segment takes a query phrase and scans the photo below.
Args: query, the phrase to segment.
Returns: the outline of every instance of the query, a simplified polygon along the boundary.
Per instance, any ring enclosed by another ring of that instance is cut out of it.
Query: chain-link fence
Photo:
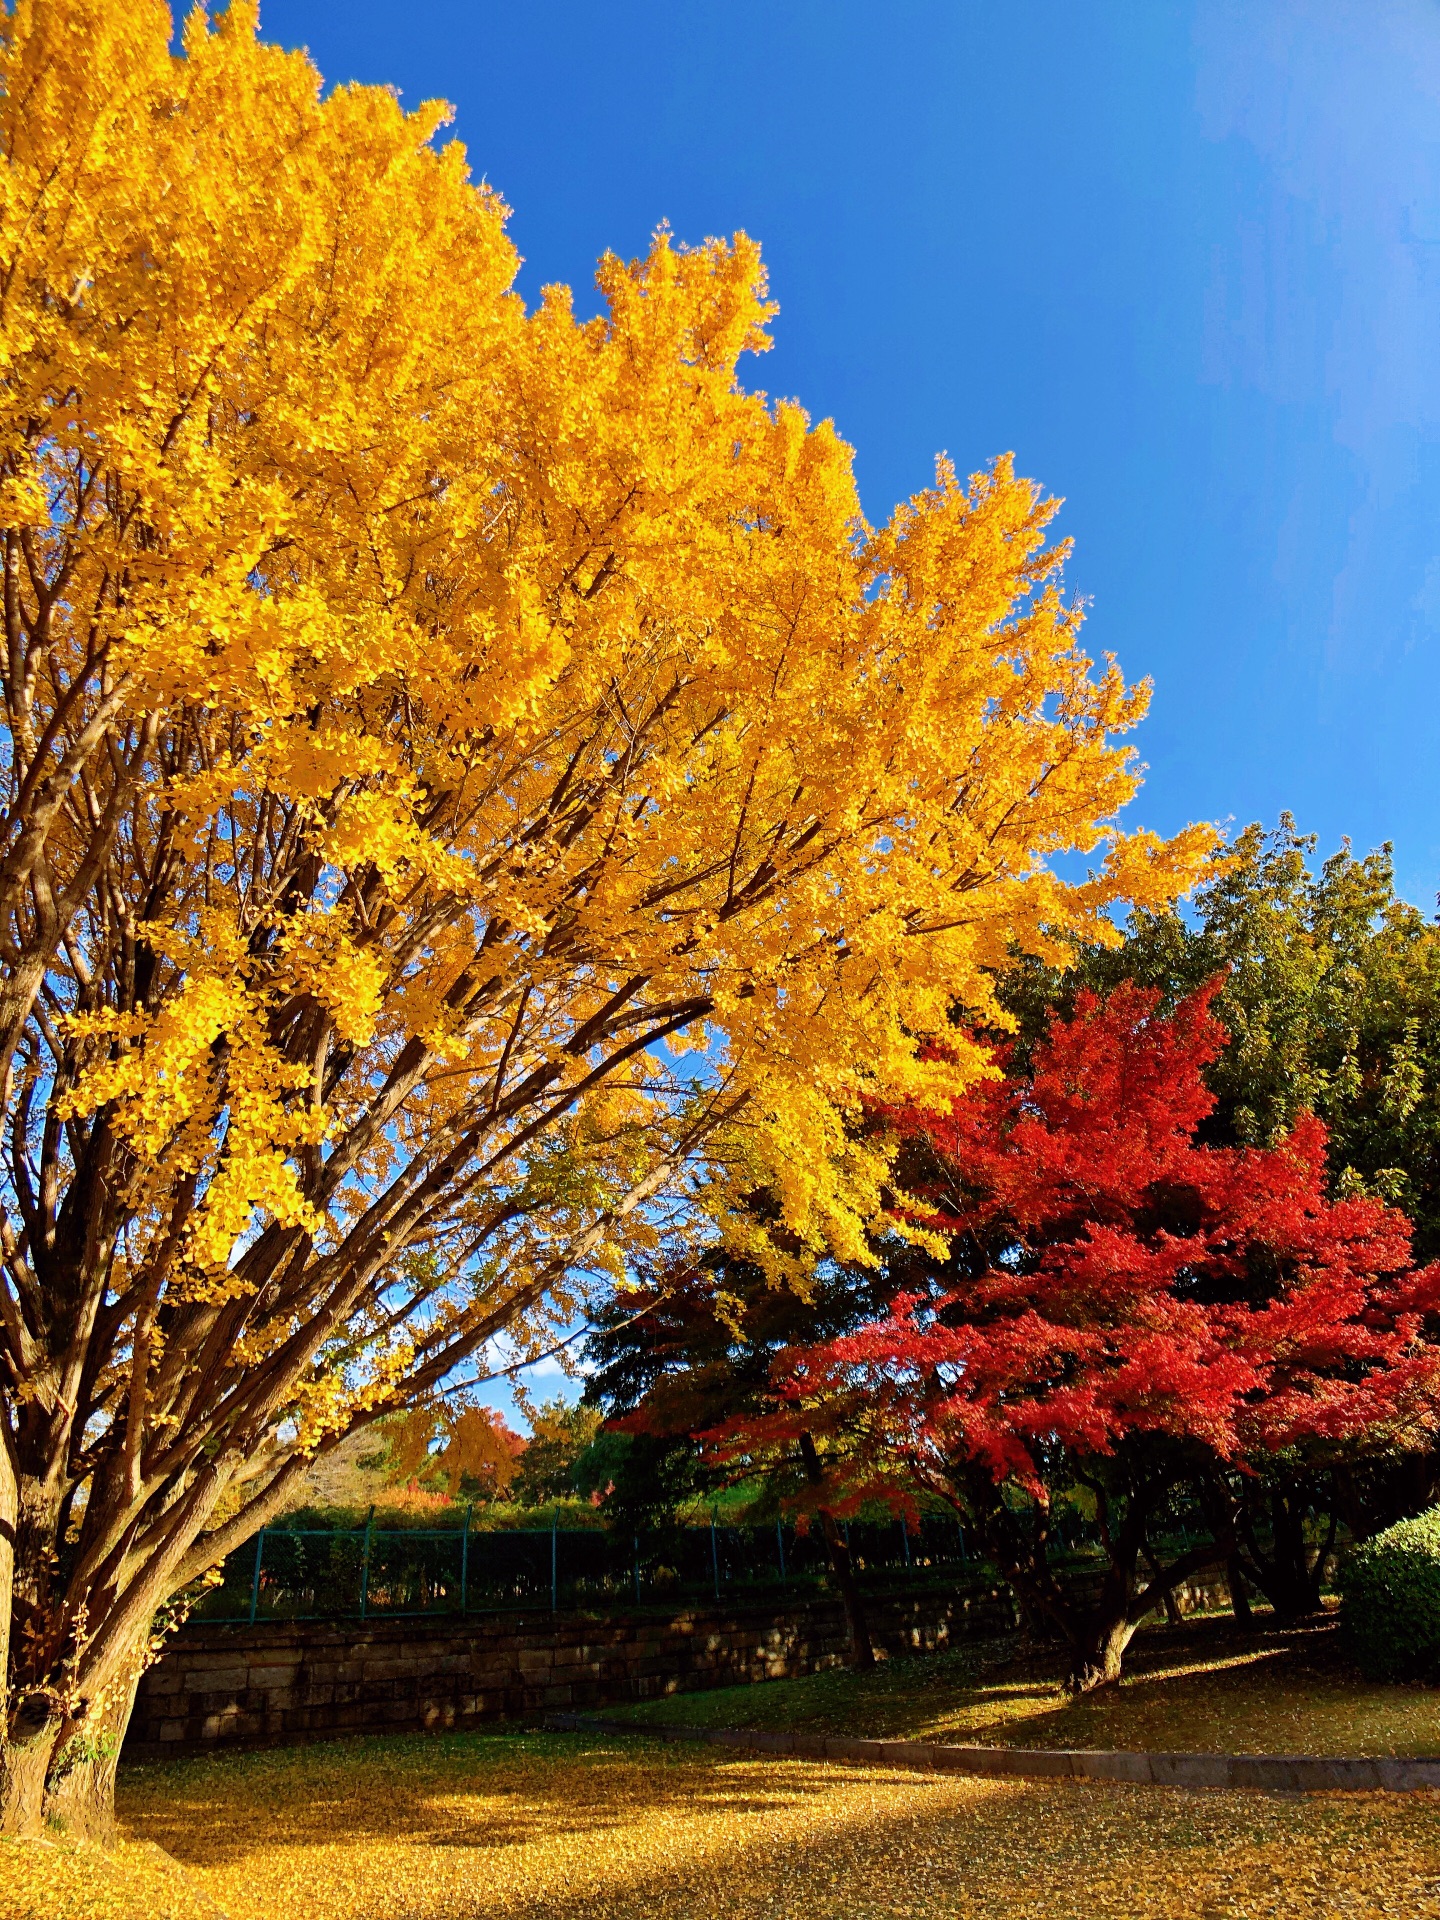
[[[826,1581],[826,1554],[818,1523],[803,1531],[787,1521],[758,1526],[680,1525],[632,1534],[596,1529],[485,1530],[474,1526],[469,1511],[445,1528],[388,1527],[371,1516],[360,1526],[270,1526],[224,1561],[222,1582],[205,1594],[192,1617],[209,1621],[440,1616],[528,1609],[587,1610],[701,1599],[736,1599],[821,1588]],[[915,1527],[898,1520],[849,1522],[844,1526],[861,1583],[953,1576],[970,1564],[964,1532],[952,1516],[926,1513]]]

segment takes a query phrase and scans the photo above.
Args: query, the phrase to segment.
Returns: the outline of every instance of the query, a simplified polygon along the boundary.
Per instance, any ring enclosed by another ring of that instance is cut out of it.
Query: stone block
[[[410,1677],[425,1670],[417,1667],[413,1660],[405,1657],[390,1657],[377,1656],[366,1659],[363,1669],[363,1681],[368,1686]]]
[[[186,1673],[229,1671],[238,1667],[242,1669],[248,1664],[243,1649],[196,1650],[192,1653],[187,1647],[184,1662]]]
[[[248,1669],[247,1688],[270,1692],[280,1689],[288,1690],[295,1684],[298,1669],[296,1664],[269,1662],[265,1664],[253,1664]]]
[[[233,1664],[220,1668],[208,1662],[202,1666],[185,1669],[183,1673],[183,1692],[199,1694],[208,1694],[220,1692],[244,1692],[249,1686],[249,1670],[245,1665]]]
[[[132,1738],[135,1752],[212,1745],[202,1730],[210,1719],[277,1738],[317,1738],[375,1728],[456,1725],[563,1708],[574,1701],[601,1713],[608,1703],[658,1697],[683,1690],[830,1669],[841,1662],[843,1630],[838,1602],[795,1602],[779,1616],[764,1606],[695,1607],[593,1618],[557,1618],[545,1612],[430,1622],[259,1623],[255,1628],[184,1631],[141,1685]],[[875,1603],[876,1642],[885,1649],[947,1645],[964,1610],[934,1596]]]

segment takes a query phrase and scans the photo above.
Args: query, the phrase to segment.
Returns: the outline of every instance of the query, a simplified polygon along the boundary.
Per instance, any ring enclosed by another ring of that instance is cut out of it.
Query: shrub
[[[1381,1681],[1440,1678],[1440,1506],[1397,1524],[1366,1542],[1349,1557],[1341,1573],[1343,1627],[1353,1656],[1368,1678]]]

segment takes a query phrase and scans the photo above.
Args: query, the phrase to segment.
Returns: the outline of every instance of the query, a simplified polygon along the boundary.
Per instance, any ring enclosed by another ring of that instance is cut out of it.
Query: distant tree
[[[1161,1015],[1157,994],[1122,984],[1104,1004],[1086,991],[1004,1077],[969,1091],[947,1112],[890,1108],[886,1120],[907,1139],[908,1223],[938,1236],[940,1257],[902,1248],[894,1261],[904,1280],[886,1315],[831,1340],[789,1350],[776,1362],[770,1410],[729,1420],[731,1444],[765,1450],[804,1430],[843,1438],[852,1489],[900,1498],[905,1482],[954,1504],[1035,1617],[1048,1620],[1067,1640],[1077,1689],[1114,1682],[1135,1627],[1181,1579],[1234,1557],[1237,1522],[1219,1469],[1306,1443],[1419,1442],[1434,1433],[1440,1352],[1422,1339],[1424,1317],[1440,1304],[1440,1267],[1413,1271],[1406,1219],[1374,1197],[1325,1198],[1325,1129],[1304,1113],[1272,1148],[1205,1145],[1198,1135],[1216,1105],[1200,1077],[1225,1043],[1206,988]],[[1107,1566],[1097,1596],[1061,1579],[1054,1568],[1056,1495],[1077,1487],[1093,1506]],[[1167,1554],[1160,1529],[1180,1487],[1209,1505],[1210,1537]]]
[[[575,1479],[575,1468],[600,1431],[601,1415],[595,1408],[557,1397],[524,1407],[530,1435],[523,1442],[511,1488],[512,1495],[521,1505],[538,1506],[574,1496],[580,1490]]]
[[[450,1406],[443,1404],[418,1407],[388,1417],[372,1430],[378,1443],[373,1459],[392,1488],[415,1484],[425,1491],[442,1492],[454,1499],[485,1504],[506,1496],[516,1479],[525,1450],[525,1440],[511,1429],[496,1409],[477,1405]]]

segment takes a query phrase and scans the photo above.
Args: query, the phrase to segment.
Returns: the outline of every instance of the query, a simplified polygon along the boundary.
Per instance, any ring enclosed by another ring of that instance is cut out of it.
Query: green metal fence
[[[710,1597],[716,1599],[824,1586],[827,1566],[818,1527],[802,1531],[790,1524],[674,1526],[631,1535],[598,1529],[489,1530],[475,1527],[471,1509],[445,1527],[417,1528],[377,1524],[373,1510],[362,1525],[270,1526],[225,1560],[222,1581],[204,1596],[193,1617],[211,1621],[438,1616],[541,1609],[559,1611]],[[861,1582],[957,1573],[969,1564],[963,1529],[950,1516],[926,1514],[914,1530],[900,1521],[852,1521],[845,1529]]]

